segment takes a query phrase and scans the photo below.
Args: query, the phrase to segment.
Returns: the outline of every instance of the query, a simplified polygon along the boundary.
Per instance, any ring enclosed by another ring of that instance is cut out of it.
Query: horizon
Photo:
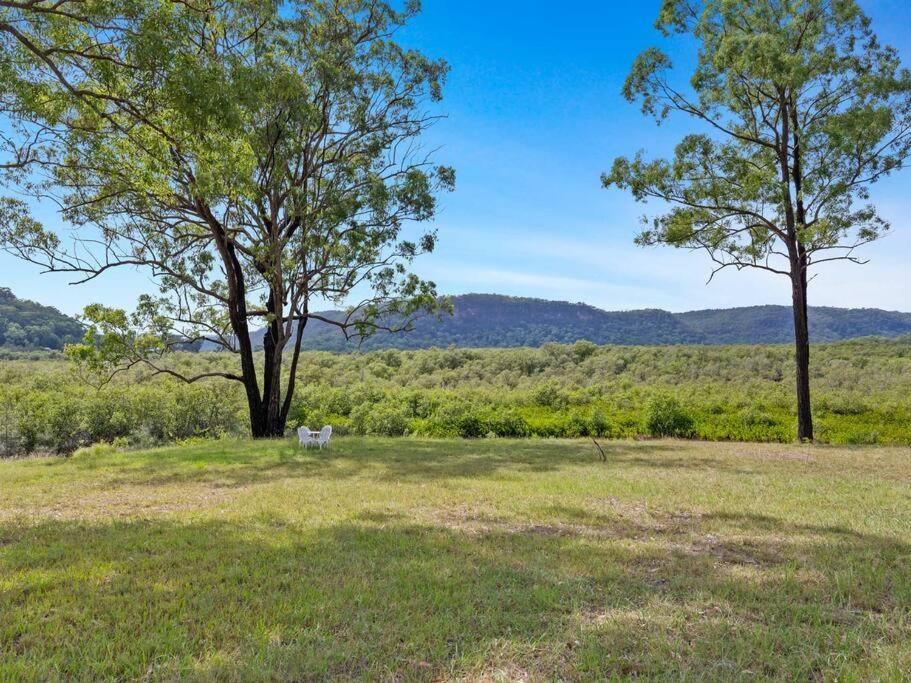
[[[495,297],[555,304],[563,304],[573,306],[584,306],[598,310],[605,313],[633,313],[649,311],[659,311],[676,315],[683,315],[689,313],[717,311],[727,311],[758,308],[791,308],[786,304],[755,304],[725,307],[696,308],[678,311],[671,311],[666,309],[650,307],[643,308],[613,309],[608,309],[583,301],[573,301],[562,299],[550,299],[534,296],[511,295],[493,292],[482,292],[478,291],[455,294],[440,294],[440,298]],[[810,305],[810,309],[827,309],[847,311],[861,311],[865,310],[878,311],[886,313],[911,314],[911,311],[870,306],[849,307],[842,306]],[[51,307],[66,315],[71,315],[51,304],[18,295],[13,288],[0,284],[0,291],[5,290],[11,291],[16,300],[26,300],[39,305]],[[340,310],[328,308],[315,311],[316,315]]]
[[[650,157],[667,156],[684,133],[694,128],[691,121],[675,116],[659,128],[619,95],[635,55],[650,45],[667,48],[677,67],[675,77],[687,77],[694,52],[680,39],[664,40],[653,26],[661,0],[616,8],[585,0],[559,12],[523,12],[518,2],[505,2],[492,9],[481,3],[425,0],[423,10],[401,33],[402,43],[449,62],[452,70],[438,112],[447,116],[423,138],[427,149],[439,148],[435,161],[456,167],[456,192],[440,197],[441,212],[433,224],[439,231],[437,251],[415,261],[415,272],[436,282],[440,291],[453,296],[481,291],[553,301],[582,302],[605,311],[657,309],[675,313],[765,305],[790,305],[790,286],[786,279],[759,272],[721,272],[707,285],[711,270],[708,257],[669,248],[639,248],[632,243],[642,214],[655,215],[659,205],[639,205],[623,192],[601,189],[599,176],[616,157],[644,149]],[[893,225],[891,235],[858,251],[869,265],[826,264],[809,290],[810,305],[908,312],[911,274],[905,264],[911,251],[909,179],[899,173],[873,186],[871,199]],[[156,290],[146,274],[124,268],[84,285],[68,286],[66,274],[39,275],[39,268],[0,252],[0,282],[20,298],[34,300],[73,316],[94,301],[132,310],[139,294]],[[897,48],[906,65],[911,65],[911,4],[897,0],[861,0],[881,41]],[[54,213],[36,206],[36,214],[49,225],[55,225]]]

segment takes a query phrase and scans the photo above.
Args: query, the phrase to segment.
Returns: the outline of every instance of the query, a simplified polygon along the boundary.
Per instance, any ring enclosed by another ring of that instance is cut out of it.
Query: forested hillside
[[[412,349],[453,346],[475,348],[538,347],[546,343],[571,343],[584,339],[600,344],[637,345],[701,343],[702,337],[682,325],[673,314],[660,310],[649,310],[609,312],[584,304],[484,294],[470,294],[453,297],[454,313],[441,318],[427,317],[417,321],[413,330],[406,333],[376,335],[361,345],[364,350],[389,348]],[[357,347],[355,343],[346,341],[336,327],[311,320],[305,332],[305,348],[309,350],[344,350]],[[340,320],[342,314],[334,311],[328,315]]]
[[[0,346],[31,349],[41,348],[60,349],[67,343],[79,342],[83,335],[83,328],[78,322],[60,313],[57,309],[30,301],[17,298],[9,288],[0,287]]]
[[[584,304],[484,294],[469,294],[453,298],[454,316],[420,319],[412,332],[397,334],[380,334],[362,344],[364,350],[388,348],[414,349],[452,346],[474,348],[538,347],[548,342],[565,343],[587,340],[600,344],[628,345],[789,343],[794,338],[791,308],[784,306],[767,306],[674,313],[655,309],[610,312]],[[810,308],[811,340],[818,342],[873,336],[894,337],[911,333],[911,314],[872,309]],[[312,320],[305,331],[304,347],[309,350],[351,350],[358,346],[346,341],[336,327]],[[336,312],[327,315],[340,320],[343,314]],[[261,344],[261,333],[256,340]]]
[[[610,312],[585,304],[487,294],[471,294],[453,297],[454,314],[420,319],[410,333],[378,334],[359,346],[364,351],[389,348],[414,349],[437,347],[492,348],[539,347],[547,343],[573,343],[580,340],[588,340],[601,345],[753,344],[788,343],[793,339],[793,325],[790,308],[783,306],[765,306],[672,313],[655,309]],[[16,298],[9,289],[0,288],[0,346],[32,349],[41,348],[61,349],[64,344],[78,341],[83,334],[80,324],[53,308]],[[810,309],[811,338],[817,343],[870,336],[895,337],[911,333],[911,313],[892,312],[875,309],[847,309],[818,307]],[[305,330],[304,345],[305,350],[351,351],[359,349],[356,342],[347,342],[337,327],[312,319]],[[323,313],[327,318],[342,319],[342,312]],[[261,346],[261,332],[255,335],[255,342]],[[214,350],[214,345],[204,345],[201,350]]]
[[[755,343],[786,343],[793,340],[793,321],[791,308],[784,306],[759,306],[730,309],[705,310],[676,314],[676,318],[686,327],[702,337],[703,343],[728,344]],[[809,320],[811,339],[816,342],[823,342],[870,336],[893,337],[911,333],[911,314],[873,309],[846,309],[826,307],[810,307]]]

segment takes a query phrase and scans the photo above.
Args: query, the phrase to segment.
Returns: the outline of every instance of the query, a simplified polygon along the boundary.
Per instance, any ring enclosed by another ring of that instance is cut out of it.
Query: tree
[[[435,192],[453,187],[454,171],[431,165],[431,156],[420,148],[420,136],[436,118],[426,109],[440,98],[447,65],[397,45],[393,35],[419,8],[413,1],[400,11],[379,0],[260,0],[81,3],[5,2],[0,30],[6,53],[0,72],[1,101],[17,135],[7,138],[7,176],[18,188],[58,202],[61,218],[74,227],[71,244],[33,219],[24,203],[8,197],[0,207],[0,241],[6,250],[52,271],[74,273],[82,283],[116,267],[144,267],[160,285],[158,295],[142,297],[134,314],[95,305],[85,310],[92,329],[86,344],[70,350],[74,358],[111,374],[140,363],[188,382],[219,376],[244,385],[253,437],[282,435],[295,388],[302,337],[307,320],[319,319],[353,337],[408,329],[416,316],[441,309],[435,287],[407,270],[415,256],[433,250],[436,233],[408,227],[435,216]],[[239,355],[239,371],[186,376],[167,366],[161,357],[177,345],[207,340]],[[353,301],[342,320],[319,316],[311,303]],[[253,334],[265,326],[261,366],[258,371]]]
[[[636,59],[623,91],[629,101],[640,101],[643,112],[660,122],[672,112],[684,113],[701,125],[703,131],[684,136],[671,160],[647,160],[641,156],[615,159],[612,170],[603,176],[603,185],[629,190],[638,201],[656,199],[669,204],[666,212],[650,220],[636,239],[639,245],[665,244],[707,251],[716,266],[711,275],[725,268],[756,268],[789,278],[792,291],[796,352],[798,439],[813,440],[810,394],[807,292],[811,268],[832,261],[862,262],[856,248],[879,238],[890,226],[867,201],[871,184],[903,166],[911,150],[911,77],[894,49],[879,44],[867,18],[853,0],[663,0],[657,25],[665,34],[689,34],[700,46],[690,89],[676,86],[670,79],[671,60],[658,49],[648,49]]]

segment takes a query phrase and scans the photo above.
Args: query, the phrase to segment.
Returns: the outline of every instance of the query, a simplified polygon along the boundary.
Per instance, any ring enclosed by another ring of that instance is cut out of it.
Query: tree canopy
[[[853,0],[766,0],[756,2],[665,0],[657,24],[666,32],[690,33],[700,42],[698,61],[689,90],[675,85],[669,77],[670,58],[653,48],[638,56],[624,89],[625,96],[660,121],[676,110],[701,121],[704,131],[684,137],[671,160],[647,160],[641,154],[632,159],[618,158],[604,183],[630,189],[637,199],[657,198],[677,205],[653,220],[638,237],[639,243],[705,247],[720,267],[759,267],[790,276],[785,246],[791,229],[806,254],[808,267],[835,258],[857,259],[855,248],[880,236],[889,226],[868,201],[870,184],[902,166],[911,151],[911,77],[893,48],[880,45],[867,18]]]
[[[435,193],[453,187],[453,169],[432,165],[431,153],[421,147],[420,135],[432,122],[448,66],[397,44],[394,34],[419,8],[413,1],[400,10],[376,0],[259,0],[84,3],[5,2],[0,27],[5,55],[0,75],[3,108],[16,133],[5,141],[7,180],[36,197],[55,201],[74,234],[70,240],[33,220],[25,203],[8,196],[0,207],[0,239],[7,250],[54,271],[72,272],[84,282],[118,266],[144,267],[159,284],[159,295],[143,297],[132,316],[97,305],[87,310],[88,319],[118,342],[85,347],[77,355],[105,366],[149,363],[176,343],[204,339],[240,354],[242,373],[221,375],[245,383],[254,433],[280,433],[290,404],[302,331],[314,314],[310,302],[349,302],[345,318],[325,321],[352,335],[366,336],[396,320],[394,329],[407,328],[416,315],[439,308],[435,285],[408,271],[413,258],[434,248],[435,231],[415,231],[408,225],[429,220],[436,211]],[[264,364],[259,373],[254,366],[250,333],[267,326]],[[292,350],[290,383],[281,390],[282,353]],[[98,357],[98,349],[118,352]]]

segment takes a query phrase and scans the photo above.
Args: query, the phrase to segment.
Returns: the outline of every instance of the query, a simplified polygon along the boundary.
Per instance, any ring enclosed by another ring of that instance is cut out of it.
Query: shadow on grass
[[[352,522],[319,528],[299,528],[280,523],[231,525],[209,520],[185,524],[154,520],[104,524],[49,522],[0,530],[0,679],[190,678],[209,679],[435,679],[466,676],[586,679],[640,674],[659,677],[808,679],[839,674],[852,665],[868,673],[889,672],[871,653],[890,646],[909,658],[910,546],[892,539],[749,517],[700,518],[641,544],[629,538],[630,529],[602,516],[592,523],[616,538],[600,541],[586,535],[555,535],[539,529],[496,529],[478,533],[449,527],[408,523],[400,517],[366,510]],[[579,516],[570,508],[564,511],[571,521]]]
[[[87,458],[73,464],[84,469],[101,468],[115,472],[110,484],[153,485],[192,482],[212,483],[217,486],[242,486],[273,481],[316,476],[343,479],[367,473],[378,481],[423,481],[444,479],[492,477],[554,472],[568,468],[601,464],[592,444],[583,440],[455,440],[371,439],[349,438],[339,440],[331,451],[302,450],[289,440],[215,443],[196,448],[164,449],[123,455],[120,460]],[[604,467],[642,467],[658,469],[716,470],[739,474],[752,474],[752,470],[737,468],[732,461],[688,453],[680,456],[680,449],[672,443],[636,443],[617,441],[604,444],[608,457]]]
[[[756,531],[773,533],[781,528],[781,521],[775,517],[751,513],[738,513],[720,512],[703,515],[703,519],[707,521],[716,520],[727,523],[735,523],[741,527]],[[851,537],[861,539],[865,538],[864,534],[843,525],[820,525],[792,524],[787,527],[793,532],[807,532],[822,535]]]

